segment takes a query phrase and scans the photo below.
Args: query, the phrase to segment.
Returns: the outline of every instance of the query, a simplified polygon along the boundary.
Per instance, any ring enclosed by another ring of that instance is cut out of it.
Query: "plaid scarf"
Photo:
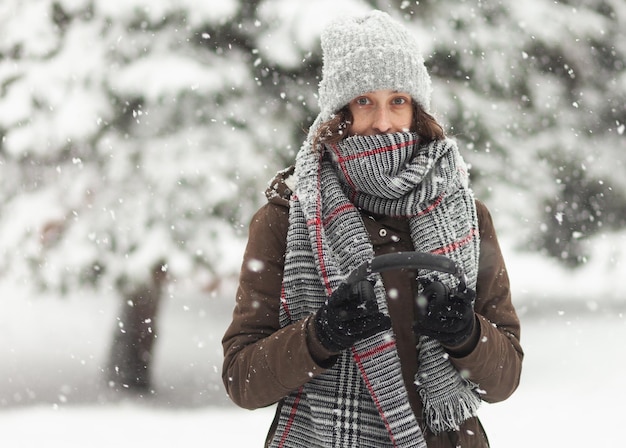
[[[358,209],[383,215],[408,218],[415,250],[446,255],[462,266],[468,278],[468,286],[475,288],[479,246],[477,220],[473,196],[468,187],[467,170],[454,142],[446,139],[421,146],[415,133],[398,133],[382,135],[350,137],[321,151],[313,151],[309,144],[304,145],[296,160],[296,188],[291,200],[280,317],[282,327],[313,314],[355,267],[374,256],[373,248]],[[389,329],[360,342],[342,353],[333,367],[291,393],[283,401],[272,447],[426,447],[422,432],[411,408],[403,381],[393,331]],[[452,366],[439,343],[423,336],[420,341],[419,366],[416,382],[424,407],[424,419],[433,432],[456,429],[465,420],[474,414],[480,401],[472,386]],[[373,274],[379,309],[387,314],[386,294],[380,274]],[[440,280],[456,286],[451,274],[420,272],[418,278],[437,275]]]

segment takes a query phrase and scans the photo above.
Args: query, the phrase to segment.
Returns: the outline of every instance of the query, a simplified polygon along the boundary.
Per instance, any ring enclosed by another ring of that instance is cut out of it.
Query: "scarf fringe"
[[[478,410],[481,404],[481,400],[477,392],[477,386],[463,377],[449,362],[441,363],[437,360],[449,358],[447,354],[438,342],[423,335],[420,339],[420,347],[419,354],[420,366],[415,378],[415,383],[423,403],[423,415],[427,425],[435,433],[454,430],[458,430],[461,424],[466,420],[477,415]]]
[[[447,401],[434,401],[429,399],[427,391],[423,389],[419,391],[424,404],[424,417],[429,428],[436,434],[447,431],[454,431],[459,430],[460,424],[466,420],[477,415],[477,411],[481,401],[477,393],[473,391],[469,383],[469,387],[459,390],[454,398],[451,398]]]

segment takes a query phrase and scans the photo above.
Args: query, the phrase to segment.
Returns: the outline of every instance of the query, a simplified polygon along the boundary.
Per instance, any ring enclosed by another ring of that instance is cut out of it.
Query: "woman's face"
[[[413,117],[413,112],[411,96],[407,93],[390,90],[378,90],[361,95],[351,100],[348,106],[352,115],[352,123],[349,129],[349,135],[368,135],[385,134],[399,132],[406,132],[410,130]]]

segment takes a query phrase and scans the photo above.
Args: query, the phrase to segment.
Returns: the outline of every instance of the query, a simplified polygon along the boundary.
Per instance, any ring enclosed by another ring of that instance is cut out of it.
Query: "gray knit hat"
[[[319,87],[320,120],[325,121],[355,97],[371,91],[390,89],[409,93],[416,102],[427,112],[430,107],[431,82],[415,37],[401,24],[382,11],[372,11],[366,15],[351,17],[342,17],[331,22],[322,32],[321,41],[323,56],[323,65],[322,78]]]

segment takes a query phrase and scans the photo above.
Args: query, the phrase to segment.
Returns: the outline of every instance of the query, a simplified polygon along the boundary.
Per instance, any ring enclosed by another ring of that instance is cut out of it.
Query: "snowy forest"
[[[302,0],[1,0],[0,9],[0,290],[5,312],[0,324],[0,363],[0,411],[30,406],[117,403],[111,395],[134,389],[143,397],[161,394],[160,406],[197,407],[228,404],[221,387],[219,342],[230,315],[249,219],[264,200],[263,190],[276,171],[290,165],[318,111],[316,95],[322,64],[319,35],[326,22],[343,14],[380,8],[402,21],[418,36],[433,83],[432,109],[469,164],[473,191],[491,210],[511,273],[514,300],[522,318],[535,322],[569,312],[603,313],[624,335],[626,240],[626,7],[624,0],[474,0]],[[72,356],[83,356],[91,379],[74,383],[62,377],[80,377],[82,369],[55,364],[72,350]],[[56,348],[40,359],[46,340],[68,345],[73,349]],[[195,344],[188,353],[175,342]]]

